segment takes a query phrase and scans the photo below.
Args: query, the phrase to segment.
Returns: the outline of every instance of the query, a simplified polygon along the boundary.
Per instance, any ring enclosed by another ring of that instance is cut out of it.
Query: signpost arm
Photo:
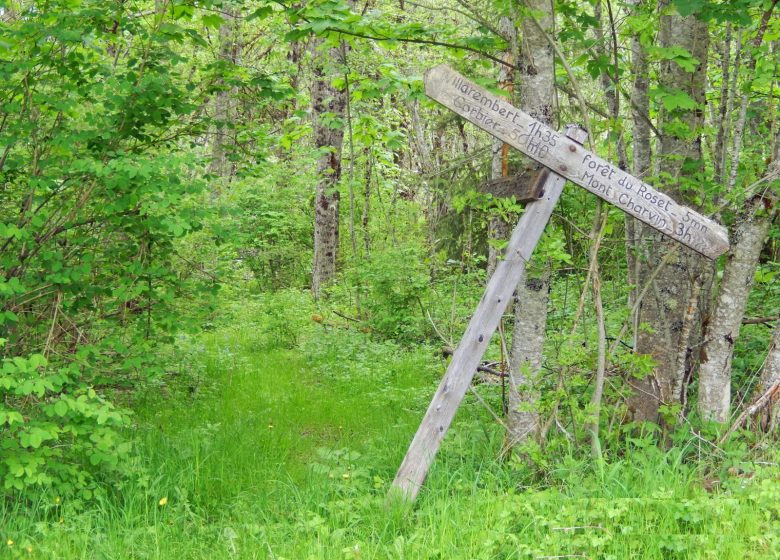
[[[543,169],[539,177],[544,184],[544,196],[537,201],[528,204],[512,234],[503,260],[497,266],[487,285],[485,292],[454,354],[451,362],[432,400],[393,482],[393,490],[402,492],[404,497],[411,501],[415,500],[432,462],[466,392],[505,310],[559,198],[566,180],[558,174]],[[585,132],[577,127],[567,127],[566,136],[579,143],[585,140]]]
[[[689,208],[683,207],[669,197],[570,140],[561,136],[554,130],[470,81],[444,64],[427,71],[425,78],[426,94],[433,99],[482,129],[512,146],[539,163],[679,242],[712,259],[726,252],[729,247],[727,231],[723,226]]]

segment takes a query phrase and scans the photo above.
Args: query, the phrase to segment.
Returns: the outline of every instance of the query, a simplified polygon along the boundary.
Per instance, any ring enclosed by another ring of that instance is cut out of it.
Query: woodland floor
[[[704,489],[705,473],[681,460],[685,448],[662,452],[651,446],[596,468],[589,461],[570,455],[546,468],[547,478],[529,476],[520,461],[499,463],[495,459],[502,435],[483,407],[470,395],[457,419],[413,513],[387,507],[383,498],[443,368],[431,348],[403,349],[354,330],[310,328],[279,348],[251,324],[219,328],[189,341],[181,361],[188,381],[164,384],[135,403],[140,449],[148,473],[95,505],[40,503],[37,511],[0,509],[0,525],[14,544],[3,544],[0,556],[24,558],[315,559],[714,558],[780,558],[780,484],[775,470],[756,465],[752,478],[731,477],[714,493]],[[497,405],[497,388],[480,386],[486,401]]]

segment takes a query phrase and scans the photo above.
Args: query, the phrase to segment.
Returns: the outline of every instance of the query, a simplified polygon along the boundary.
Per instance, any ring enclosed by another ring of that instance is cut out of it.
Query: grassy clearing
[[[0,514],[3,557],[33,558],[296,559],[508,559],[556,557],[601,558],[780,558],[780,488],[774,472],[758,470],[751,479],[733,477],[714,495],[702,487],[702,474],[684,461],[685,447],[663,453],[651,447],[595,469],[586,461],[564,454],[543,482],[524,473],[519,462],[497,463],[494,459],[502,435],[472,397],[461,412],[430,477],[417,509],[410,513],[384,506],[386,491],[443,367],[429,348],[406,350],[351,330],[321,328],[289,350],[270,343],[268,334],[249,322],[243,327],[217,329],[191,344],[186,361],[188,375],[173,388],[151,392],[139,403],[138,432],[146,474],[93,507],[81,509],[75,504],[42,503],[31,509],[7,504]],[[496,403],[497,389],[480,387],[487,400]]]

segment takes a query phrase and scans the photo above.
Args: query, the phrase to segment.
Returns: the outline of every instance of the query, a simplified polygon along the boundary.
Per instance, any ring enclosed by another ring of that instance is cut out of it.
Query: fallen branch
[[[560,527],[554,527],[550,529],[553,531],[571,531],[583,529],[595,529],[607,531],[604,527],[595,525],[582,525],[584,526]]]
[[[477,367],[477,372],[484,372],[499,377],[510,377],[507,373],[500,372],[487,366],[482,365]]]
[[[348,320],[354,322],[361,323],[362,321],[358,319],[348,316],[336,310],[331,310],[334,314],[346,320]]]
[[[780,381],[777,381],[766,390],[753,404],[743,411],[740,415],[719,440],[717,444],[722,445],[734,431],[742,427],[747,418],[753,415],[773,397],[780,391]]]
[[[774,323],[778,321],[778,316],[773,316],[770,317],[743,318],[742,323],[743,325],[752,324],[761,324]]]

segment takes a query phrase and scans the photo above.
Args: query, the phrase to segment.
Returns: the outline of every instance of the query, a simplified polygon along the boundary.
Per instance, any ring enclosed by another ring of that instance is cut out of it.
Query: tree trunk
[[[749,90],[742,93],[739,116],[734,134],[732,157],[728,187],[730,193],[736,185],[741,152],[741,147],[745,130],[748,104],[749,104]],[[768,9],[764,12],[756,35],[753,41],[747,64],[748,78],[752,79],[752,75],[755,71],[756,67],[758,52],[760,47],[774,8],[779,0],[773,0]]]
[[[653,373],[642,379],[634,381],[635,393],[629,402],[629,408],[635,421],[657,421],[660,404],[674,405],[681,403],[681,395],[677,393],[678,371],[689,371],[689,341],[685,335],[698,336],[701,330],[690,325],[690,320],[700,324],[702,313],[688,310],[691,297],[697,285],[704,287],[702,297],[706,298],[712,274],[712,264],[690,249],[680,247],[676,257],[659,272],[640,309],[639,321],[648,325],[651,329],[640,329],[637,338],[637,353],[650,355],[656,364]],[[661,16],[659,42],[661,47],[679,46],[687,49],[700,63],[693,72],[688,72],[672,61],[663,61],[659,73],[659,80],[663,87],[685,91],[699,106],[692,110],[675,110],[661,114],[660,125],[661,132],[659,171],[673,183],[666,191],[679,202],[695,207],[695,193],[676,188],[683,171],[683,162],[702,161],[700,129],[703,123],[708,45],[708,25],[692,16],[684,17],[674,14]],[[638,284],[642,285],[658,265],[663,257],[675,248],[677,242],[646,226],[641,226],[641,236],[648,244],[643,247],[646,253],[639,266]],[[689,133],[679,136],[671,133],[665,125],[678,121],[687,125]],[[659,10],[664,14],[669,2],[659,2]]]
[[[491,216],[488,227],[488,247],[487,278],[491,276],[503,252],[503,247],[496,244],[495,241],[508,239],[510,231],[510,224],[501,216]],[[497,179],[508,176],[508,146],[500,140],[493,139],[492,146],[491,179]],[[509,39],[510,47],[503,55],[502,59],[512,64],[516,45],[516,29],[509,18],[503,17],[500,22],[500,31]],[[509,66],[502,65],[499,69],[499,83],[502,88],[511,92],[513,90]]]
[[[335,72],[330,72],[328,62],[335,63],[343,59],[344,49],[343,45],[325,50],[321,48],[322,41],[318,40],[313,43],[314,63],[314,72],[311,96],[314,143],[320,154],[318,160],[318,179],[316,187],[314,233],[314,252],[312,282],[312,291],[316,299],[322,291],[335,277],[339,242],[339,194],[337,187],[341,174],[341,154],[343,138],[343,126],[341,122],[344,118],[346,106],[346,91],[335,88],[331,83]]]
[[[725,163],[725,149],[727,138],[727,129],[726,124],[731,115],[728,112],[729,98],[731,94],[729,86],[730,66],[730,59],[732,44],[732,27],[730,21],[726,27],[726,33],[721,52],[721,89],[719,102],[718,129],[713,154],[714,176],[715,182],[720,183],[723,179],[723,170]]]
[[[734,345],[738,336],[754,274],[775,211],[773,201],[767,204],[768,212],[763,209],[765,199],[759,196],[748,202],[746,210],[735,232],[713,316],[706,334],[701,360],[698,411],[704,419],[723,422],[729,419],[731,391],[731,363]],[[728,190],[732,191],[736,182],[742,138],[744,133],[749,94],[746,90],[741,99],[740,113],[734,135],[734,144]],[[764,13],[753,41],[746,66],[751,75],[755,70],[757,55],[773,9],[779,0],[774,0]],[[768,172],[771,176],[775,171],[775,164],[769,166]]]
[[[518,445],[538,431],[537,393],[534,386],[542,365],[550,276],[550,266],[537,267],[527,268],[525,277],[519,282],[515,307],[515,321],[510,354],[510,372],[508,422],[510,442]],[[521,22],[521,33],[522,40],[515,88],[519,93],[520,108],[544,123],[554,126],[556,111],[554,91],[554,51],[548,40],[529,17]],[[553,24],[552,2],[548,0],[529,0],[526,6],[537,13],[545,14],[537,20],[542,28],[552,34]]]
[[[616,137],[615,148],[619,169],[628,170],[627,155],[622,131],[618,126],[620,115],[620,100],[616,84],[619,79],[619,65],[616,52],[618,48],[616,33],[612,11],[611,4],[607,2],[607,18],[606,27],[603,18],[603,12],[602,3],[600,0],[595,7],[595,16],[599,23],[595,29],[596,51],[599,56],[612,61],[612,66],[608,69],[601,72],[600,81],[612,122],[609,130]],[[612,48],[607,48],[608,43]],[[609,35],[605,34],[605,28]],[[609,76],[611,71],[613,75]]]
[[[633,80],[631,98],[631,106],[633,131],[633,158],[632,167],[633,175],[639,178],[645,178],[651,169],[651,133],[649,123],[650,112],[649,107],[649,73],[646,49],[642,42],[641,36],[638,32],[632,38],[632,68]],[[639,275],[639,261],[637,255],[641,241],[640,235],[642,231],[640,223],[634,218],[626,214],[624,218],[626,238],[628,277],[629,283],[633,287],[629,297],[629,305],[633,309],[639,289],[638,283]],[[633,344],[636,349],[639,326],[638,316],[636,312],[632,318]],[[635,6],[635,10],[641,10],[641,3]]]
[[[757,196],[749,205],[734,234],[718,295],[714,313],[705,336],[706,342],[702,348],[701,356],[698,409],[703,419],[725,422],[729,418],[731,390],[731,363],[735,344],[738,337],[754,276],[774,212],[770,213],[761,213],[764,199]]]
[[[774,330],[772,338],[770,342],[768,353],[761,371],[761,379],[755,395],[760,395],[765,391],[772,387],[775,383],[780,382],[780,322],[778,322]],[[778,408],[773,400],[767,407],[761,418],[761,427],[766,432],[776,429],[778,422]]]
[[[528,437],[533,437],[538,428],[539,416],[536,404],[539,395],[535,386],[542,367],[547,311],[550,273],[548,268],[543,274],[528,278],[526,270],[518,285],[515,303],[515,319],[510,356],[510,375],[507,424],[510,430],[510,445],[516,445],[522,442]]]
[[[778,111],[776,107],[776,97],[775,90],[780,84],[776,79],[770,87],[769,103],[770,127],[770,132],[771,154],[770,159],[775,162],[780,161],[780,128],[778,125]],[[777,76],[780,68],[780,40],[777,40],[772,43],[770,50],[771,56],[775,60],[774,75]]]
[[[214,99],[214,110],[215,126],[212,144],[212,154],[210,168],[210,172],[220,177],[229,178],[233,172],[233,164],[228,158],[228,147],[230,143],[229,132],[229,124],[234,117],[235,109],[233,105],[235,101],[236,88],[227,88],[221,79],[221,86]],[[239,45],[237,25],[239,21],[232,10],[225,10],[223,14],[225,21],[219,28],[220,50],[220,58],[227,63],[234,64],[238,61],[240,45]]]

